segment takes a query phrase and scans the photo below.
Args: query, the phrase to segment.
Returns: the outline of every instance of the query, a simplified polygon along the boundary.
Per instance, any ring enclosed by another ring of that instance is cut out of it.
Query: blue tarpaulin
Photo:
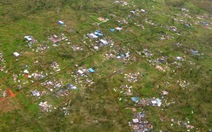
[[[206,22],[202,22],[202,25],[205,26],[206,26],[207,23]]]
[[[189,24],[185,24],[186,28],[189,28],[191,26]]]
[[[114,28],[110,28],[110,31],[113,32],[116,30]]]
[[[120,54],[121,58],[122,57],[126,56],[124,54]]]
[[[94,33],[95,35],[101,37],[99,36],[103,36],[103,35],[100,30],[96,30]]]
[[[131,97],[131,100],[136,103],[141,99],[138,97]]]
[[[72,84],[68,84],[68,88],[71,88],[73,85]]]
[[[89,68],[88,71],[92,73],[96,72],[95,71],[93,68]]]
[[[198,53],[198,51],[196,51],[192,50],[191,53],[193,55],[197,55]]]

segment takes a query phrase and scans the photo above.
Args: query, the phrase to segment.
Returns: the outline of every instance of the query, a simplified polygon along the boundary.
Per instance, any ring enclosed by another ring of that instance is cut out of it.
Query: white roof
[[[25,36],[24,38],[28,40],[29,41],[33,40],[32,39],[31,36]]]
[[[137,119],[132,119],[133,121],[133,123],[138,123],[140,121]]]
[[[177,55],[176,60],[182,60],[182,57],[178,56]]]
[[[159,108],[162,104],[162,103],[160,99],[158,98],[156,99],[151,101],[151,103],[154,105],[152,106],[157,105]]]
[[[106,40],[102,39],[100,39],[100,42],[104,44],[105,45],[109,44]]]
[[[94,35],[96,34],[91,33],[87,35],[88,37],[93,38],[98,38],[98,36]]]
[[[115,29],[119,31],[123,29],[120,27],[115,27]]]
[[[145,10],[143,9],[141,9],[141,12],[145,12]]]
[[[97,50],[100,48],[98,46],[94,46],[94,49]]]
[[[81,70],[76,71],[81,74],[83,74],[83,71]]]
[[[14,52],[13,55],[17,57],[20,55],[18,52]]]
[[[28,70],[24,70],[24,73],[27,74],[30,72]]]
[[[63,21],[59,21],[57,22],[63,25],[65,23]]]

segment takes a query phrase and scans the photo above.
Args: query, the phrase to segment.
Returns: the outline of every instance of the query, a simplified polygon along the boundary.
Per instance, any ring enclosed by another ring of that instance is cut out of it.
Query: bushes
[[[207,11],[211,13],[212,13],[212,8],[211,1],[209,0],[203,0],[205,1],[201,0],[203,1],[197,0],[193,0],[192,2],[197,5],[201,8],[202,8]]]
[[[55,1],[49,0],[35,0],[31,1],[23,0],[19,0],[17,3],[15,0],[11,0],[6,2],[2,2],[0,3],[4,8],[2,10],[2,14],[6,17],[10,19],[12,21],[20,20],[20,19],[32,14],[37,13],[37,12],[46,10],[53,9],[55,7],[62,7],[63,3],[64,5],[64,0],[53,0]]]
[[[183,7],[183,6],[185,2],[185,0],[165,0],[165,1],[168,6],[179,7]]]

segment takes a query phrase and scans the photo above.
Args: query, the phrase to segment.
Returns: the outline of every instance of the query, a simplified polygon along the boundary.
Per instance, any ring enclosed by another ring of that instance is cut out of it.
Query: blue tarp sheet
[[[131,100],[136,103],[141,99],[138,97],[131,97]]]
[[[89,68],[88,71],[92,73],[96,72],[95,71],[93,68]]]

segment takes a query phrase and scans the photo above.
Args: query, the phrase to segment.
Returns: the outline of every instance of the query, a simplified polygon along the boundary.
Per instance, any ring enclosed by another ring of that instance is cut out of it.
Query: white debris
[[[168,92],[164,90],[162,91],[162,95],[168,95],[169,92]]]
[[[26,68],[26,70],[24,70],[24,74],[29,74],[29,72]]]
[[[21,55],[17,52],[14,52],[13,55],[17,57]]]
[[[125,54],[127,59],[128,58],[129,58],[130,55],[129,54],[130,52],[129,51]]]
[[[47,101],[43,102],[40,102],[39,105],[42,111],[45,112],[49,112],[51,110],[49,110],[51,106],[52,105],[48,105],[47,102]]]
[[[158,98],[151,101],[151,102],[153,106],[157,105],[159,108],[162,104],[161,99]]]
[[[31,90],[31,94],[34,96],[40,97],[38,96],[40,96],[40,92],[36,90],[32,91]]]
[[[184,11],[189,12],[189,10],[185,8],[181,8],[181,11]]]
[[[141,12],[143,13],[147,12],[143,9],[141,9]]]
[[[133,123],[139,123],[139,120],[137,119],[132,119]]]
[[[98,46],[94,46],[95,51],[96,50],[99,50],[99,47]]]
[[[122,27],[116,27],[114,28],[118,31],[121,31],[122,29]]]
[[[81,74],[85,73],[81,70],[76,71],[80,74]]]
[[[178,57],[177,55],[176,60],[181,61],[183,61],[183,58],[179,56]]]
[[[93,33],[89,33],[91,34],[87,34],[88,37],[94,39],[94,38],[98,38],[98,36]]]
[[[109,42],[103,39],[100,39],[100,42],[104,45],[108,45],[109,43]]]

